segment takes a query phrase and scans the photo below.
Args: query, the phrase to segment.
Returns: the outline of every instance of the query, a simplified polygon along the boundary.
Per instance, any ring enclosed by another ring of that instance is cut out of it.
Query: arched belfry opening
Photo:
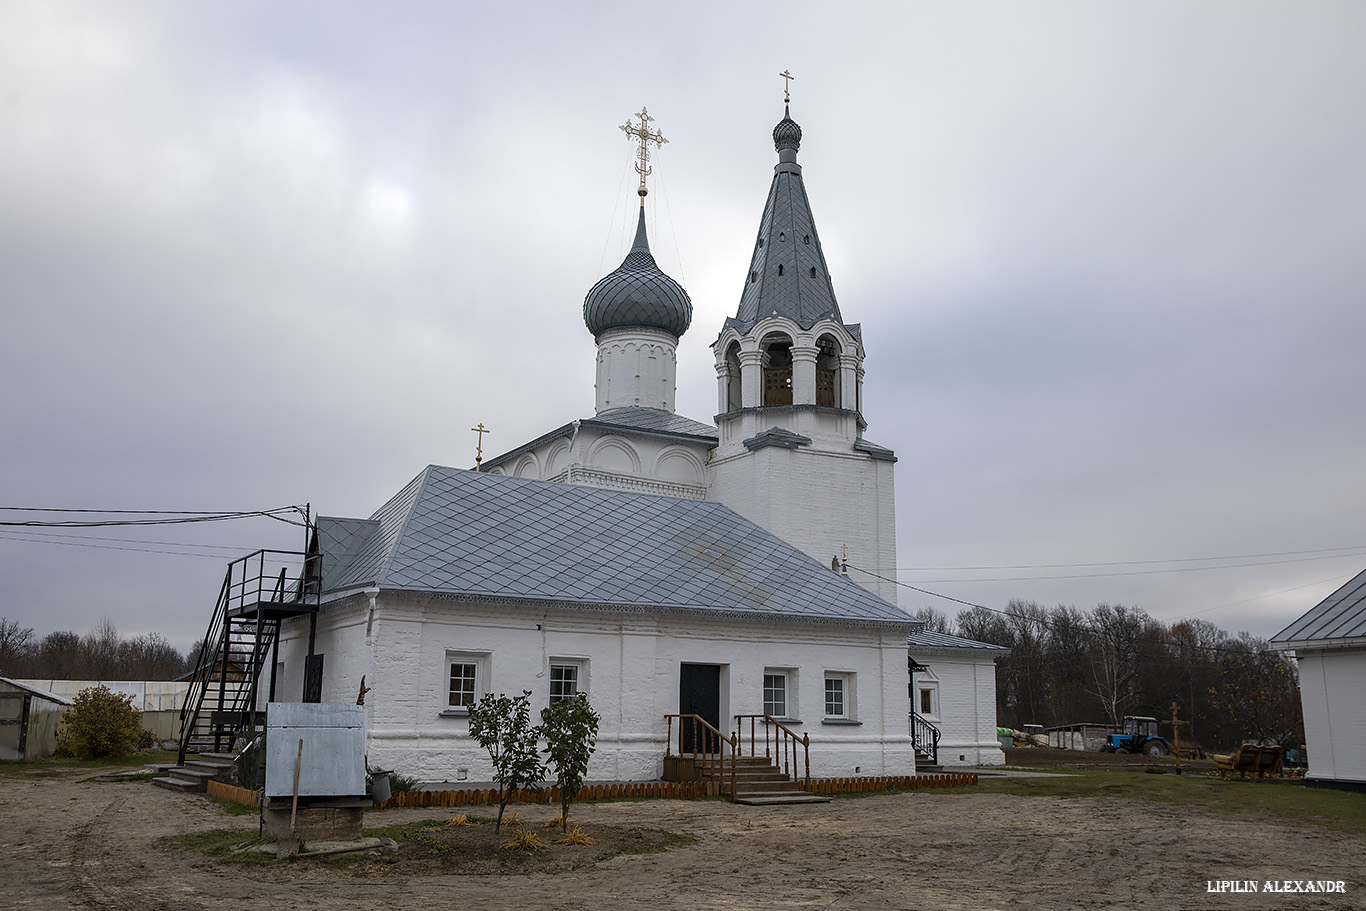
[[[827,334],[820,337],[817,342],[818,353],[816,363],[816,406],[839,407],[841,401],[840,378],[840,361],[841,347],[837,339]]]
[[[725,398],[724,411],[729,412],[739,411],[743,406],[743,396],[742,373],[740,358],[740,345],[738,341],[732,341],[726,350],[724,363],[725,369]]]
[[[760,350],[762,354],[763,382],[763,406],[789,405],[793,404],[793,379],[792,338],[782,333],[773,332],[761,339]]]

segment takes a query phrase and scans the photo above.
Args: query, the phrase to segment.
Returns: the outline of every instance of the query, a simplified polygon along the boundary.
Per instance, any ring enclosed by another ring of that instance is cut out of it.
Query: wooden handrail
[[[795,780],[798,776],[795,770],[800,769],[806,785],[810,785],[809,734],[799,735],[777,719],[767,714],[735,715],[737,733],[743,733],[745,720],[750,722],[750,756],[757,756],[757,744],[756,727],[762,720],[765,737],[765,757],[772,760],[777,753],[782,758],[776,763],[784,773]],[[799,766],[797,754],[798,746],[802,751],[802,762]],[[770,730],[772,734],[772,743],[770,749]],[[738,745],[743,746],[743,737]]]
[[[666,738],[666,758],[673,757],[673,721],[678,718],[679,757],[690,754],[695,763],[699,761],[710,765],[712,753],[705,748],[714,742],[718,748],[718,765],[723,775],[726,770],[726,755],[728,746],[730,759],[729,767],[731,782],[730,792],[733,798],[735,792],[737,757],[739,746],[739,735],[734,733],[728,737],[704,718],[696,714],[666,714],[667,731]],[[694,723],[691,752],[682,748],[686,719]],[[704,750],[698,751],[699,732],[702,736]]]

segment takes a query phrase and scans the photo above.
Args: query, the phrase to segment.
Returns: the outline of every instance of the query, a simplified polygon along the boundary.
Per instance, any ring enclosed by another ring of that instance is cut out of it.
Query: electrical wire
[[[846,563],[846,568],[864,575],[927,595],[960,604],[968,607],[1034,623],[1055,632],[1061,629],[1067,631],[1086,631],[1099,633],[1104,631],[1094,623],[1084,623],[1080,627],[1070,624],[1060,626],[1051,618],[1034,617],[1006,610],[995,608],[946,595],[888,578]],[[1233,647],[1200,645],[1192,643],[1180,643],[1178,647],[1196,650],[1217,652],[1229,654],[1247,654],[1247,650]],[[1170,640],[1161,640],[1150,637],[1136,636],[1132,641],[1169,646],[1173,644]],[[1150,617],[1159,624],[1164,622]],[[1275,649],[1266,650],[1278,654]]]
[[[191,524],[232,520],[256,517],[268,518],[300,527],[307,527],[309,522],[285,518],[292,513],[307,516],[306,508],[298,506],[286,506],[266,510],[205,512],[201,511],[120,510],[74,509],[29,507],[0,507],[0,512],[32,512],[66,514],[124,515],[154,516],[158,518],[95,520],[65,520],[53,521],[25,520],[21,521],[0,519],[0,527],[45,528],[85,528]]]

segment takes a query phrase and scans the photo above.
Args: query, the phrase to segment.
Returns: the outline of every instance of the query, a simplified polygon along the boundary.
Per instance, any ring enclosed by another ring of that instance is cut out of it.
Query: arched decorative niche
[[[698,486],[703,483],[704,467],[702,462],[695,453],[680,447],[668,447],[660,452],[656,459],[653,476],[661,480],[672,481],[677,483]]]
[[[608,437],[596,442],[591,449],[586,461],[590,466],[602,470],[622,474],[640,475],[640,458],[638,452],[624,439],[617,437]]]
[[[551,445],[545,456],[545,475],[547,479],[553,478],[566,469],[568,465],[569,444],[568,440],[560,440]]]
[[[541,479],[540,465],[539,461],[533,453],[526,453],[518,462],[513,476],[521,478]]]

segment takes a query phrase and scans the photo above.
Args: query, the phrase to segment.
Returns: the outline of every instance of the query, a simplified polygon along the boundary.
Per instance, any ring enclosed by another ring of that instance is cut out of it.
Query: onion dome
[[[665,331],[677,338],[684,334],[690,325],[692,308],[688,294],[679,284],[659,269],[649,249],[642,206],[633,247],[620,267],[598,281],[587,293],[584,304],[584,321],[595,338],[610,330],[621,328],[647,328]]]
[[[776,150],[780,152],[789,149],[795,152],[799,150],[802,133],[800,126],[790,117],[789,110],[785,107],[784,117],[775,127],[773,131],[773,138]]]

